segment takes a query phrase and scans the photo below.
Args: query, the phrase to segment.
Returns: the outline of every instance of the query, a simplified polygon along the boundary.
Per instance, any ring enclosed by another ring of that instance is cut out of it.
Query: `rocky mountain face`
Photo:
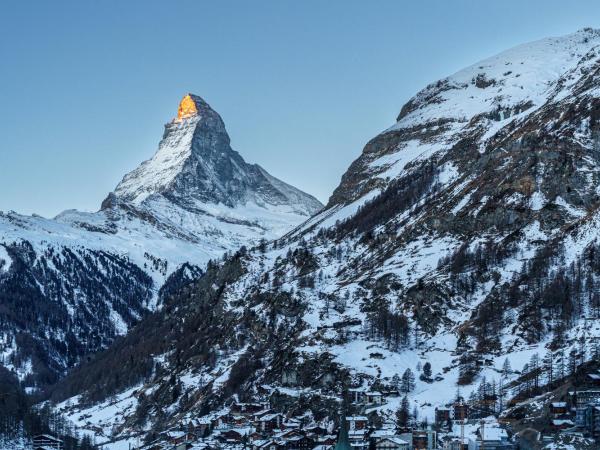
[[[521,394],[520,370],[530,359],[564,361],[567,353],[577,363],[590,358],[586,351],[600,335],[600,263],[597,239],[599,227],[600,32],[586,29],[571,35],[525,44],[478,63],[426,87],[402,107],[396,123],[369,142],[358,159],[348,169],[326,208],[284,237],[210,265],[203,276],[170,296],[162,310],[144,319],[121,341],[71,373],[53,392],[54,401],[70,400],[59,406],[82,428],[93,429],[101,440],[165,426],[186,419],[211,416],[233,398],[269,401],[274,408],[289,411],[299,408],[323,416],[336,410],[330,406],[343,387],[393,389],[399,374],[430,362],[433,374],[417,379],[409,401],[432,420],[434,409],[451,401],[458,386],[465,397],[484,381],[498,380],[507,357],[516,370],[504,373],[507,399]],[[399,401],[392,400],[365,412],[394,413]],[[119,411],[106,420],[106,411]]]
[[[205,205],[222,204],[232,208],[250,204],[269,209],[279,208],[299,216],[309,216],[323,207],[321,203],[313,197],[271,176],[259,165],[246,163],[240,155],[231,149],[230,140],[221,117],[200,97],[188,93],[181,102],[178,118],[166,125],[163,138],[155,155],[123,178],[114,191],[114,196],[109,196],[103,205],[110,206],[115,196],[117,200],[137,205],[146,205],[150,207],[157,202],[157,197],[164,197],[183,209],[194,212],[211,213]]]
[[[200,97],[187,94],[181,103],[178,117],[168,124],[156,154],[125,177],[103,203],[99,212],[66,211],[53,219],[22,215],[12,212],[0,214],[0,364],[14,371],[31,390],[54,382],[81,359],[108,346],[116,337],[124,334],[145,315],[161,306],[165,296],[199,276],[210,259],[219,258],[223,253],[278,237],[303,221],[322,207],[316,199],[273,177],[259,166],[246,163],[232,148],[221,117]]]

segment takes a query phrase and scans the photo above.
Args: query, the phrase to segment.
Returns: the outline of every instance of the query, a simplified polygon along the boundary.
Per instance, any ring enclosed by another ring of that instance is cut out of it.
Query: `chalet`
[[[337,439],[335,435],[327,435],[321,437],[317,439],[317,443],[320,445],[329,447],[333,447],[336,443]]]
[[[177,446],[182,445],[180,444],[192,443],[197,440],[196,439],[196,435],[194,433],[190,432],[176,432],[176,434],[170,441],[172,445]]]
[[[374,445],[381,439],[388,437],[397,437],[395,429],[387,428],[384,428],[380,429],[374,430],[370,433],[369,438],[372,443],[372,446],[376,446]]]
[[[369,447],[369,442],[367,438],[368,431],[365,427],[365,429],[356,429],[348,431],[348,437],[350,445],[353,450],[367,450]]]
[[[281,448],[280,444],[273,440],[262,440],[258,441],[255,441],[252,445],[252,450],[281,450]]]
[[[469,450],[478,450],[482,449],[491,450],[514,450],[514,445],[508,439],[508,434],[498,423],[495,419],[487,418],[485,421],[485,427],[479,427],[472,439],[469,440]]]
[[[230,443],[239,443],[244,441],[244,436],[240,431],[232,429],[224,431],[219,434],[219,439],[221,442]]]
[[[256,431],[254,431],[248,435],[248,440],[251,442],[262,440],[263,438],[262,434]]]
[[[273,414],[275,412],[271,409],[263,409],[257,412],[252,415],[253,421],[256,422],[262,417],[269,414]]]
[[[315,441],[307,436],[296,436],[285,440],[282,447],[286,450],[311,450],[315,445]]]
[[[64,446],[62,440],[54,436],[47,434],[43,434],[33,437],[33,450],[63,450]]]
[[[435,422],[437,426],[444,427],[448,424],[451,419],[451,413],[450,409],[446,408],[436,408],[435,411]]]
[[[558,417],[564,415],[568,413],[568,407],[566,402],[552,402],[550,405],[550,412],[554,417]]]
[[[248,424],[248,419],[246,416],[242,415],[233,415],[235,416],[231,416],[231,421],[230,423],[234,426],[240,427],[247,426]]]
[[[293,419],[289,418],[291,419],[284,419],[282,423],[282,427],[285,429],[300,429],[301,427],[301,423],[299,420]]]
[[[348,430],[352,431],[353,430],[362,430],[367,428],[368,424],[368,418],[365,416],[348,416],[344,419],[346,420]]]
[[[208,421],[197,420],[191,419],[187,425],[187,429],[195,433],[199,436],[205,436],[209,433],[211,425],[212,424]]]
[[[265,409],[264,406],[258,403],[233,403],[230,408],[231,413],[236,415],[251,416],[256,413]]]
[[[437,448],[437,437],[435,431],[429,430],[421,430],[417,431],[413,431],[412,436],[412,447],[416,450],[431,450]]]
[[[272,435],[273,438],[279,440],[285,440],[297,437],[301,437],[305,435],[304,431],[295,429],[290,429],[288,430],[284,430]]]
[[[553,419],[552,422],[552,428],[555,430],[559,430],[557,431],[564,430],[570,428],[574,426],[574,422],[570,420],[566,419]]]
[[[212,420],[211,425],[213,429],[221,429],[230,427],[231,422],[231,418],[230,414],[226,413],[222,413],[216,417]]]
[[[371,391],[365,393],[366,403],[369,405],[380,405],[384,403],[384,398],[382,393],[377,391]]]
[[[469,413],[469,409],[467,404],[463,402],[456,402],[452,407],[452,419],[455,420],[464,420],[468,419]]]
[[[408,442],[397,437],[386,437],[378,440],[375,444],[375,450],[409,450],[409,444]]]
[[[365,390],[362,388],[353,388],[348,390],[349,399],[352,403],[359,404],[363,403],[365,400]]]
[[[575,404],[576,408],[581,408],[586,406],[591,403],[596,403],[600,402],[600,390],[584,390],[571,393],[575,399]]]
[[[600,387],[600,374],[596,373],[592,373],[594,374],[588,374],[587,377],[587,381],[589,385],[597,387]]]
[[[591,404],[586,407],[585,411],[583,424],[586,434],[594,438],[595,439],[600,438],[600,406]]]
[[[266,414],[259,418],[256,422],[256,426],[259,431],[266,432],[271,432],[276,429],[280,428],[283,421],[283,416],[277,412],[273,414]]]
[[[318,426],[311,426],[313,427],[309,427],[305,428],[305,430],[308,435],[319,436],[325,436],[328,434],[328,430],[325,428]]]

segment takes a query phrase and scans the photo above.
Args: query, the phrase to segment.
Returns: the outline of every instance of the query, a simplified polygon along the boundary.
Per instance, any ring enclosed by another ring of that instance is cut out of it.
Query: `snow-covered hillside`
[[[141,430],[136,424],[154,428],[201,416],[210,417],[235,395],[290,406],[298,402],[333,414],[330,403],[345,388],[390,390],[394,385],[394,375],[431,363],[433,376],[417,380],[408,397],[427,418],[454,398],[458,387],[465,397],[484,383],[514,383],[534,355],[562,362],[570,351],[580,363],[590,356],[585,351],[600,334],[597,324],[600,311],[600,255],[597,241],[600,199],[600,94],[600,32],[586,29],[571,35],[525,44],[479,63],[426,87],[403,107],[396,123],[370,141],[343,177],[325,209],[285,236],[262,248],[228,258],[174,298],[168,316],[162,312],[150,317],[110,353],[79,369],[56,388],[55,398],[60,401],[77,394],[75,407],[62,406],[74,418],[88,414],[86,406],[119,391],[133,406],[107,424],[89,422],[80,427],[119,435]],[[130,357],[133,347],[135,356],[125,370],[131,375],[127,383],[82,384],[77,381],[120,371],[114,361]],[[391,398],[384,404],[365,411],[392,414],[400,400]],[[522,392],[517,382],[503,393],[509,398]],[[507,356],[515,371],[502,370]],[[90,417],[103,416],[94,405]],[[171,337],[153,339],[150,332]],[[153,371],[133,369],[152,365]]]
[[[52,219],[0,212],[0,296],[8,311],[0,314],[0,333],[4,333],[6,344],[0,344],[3,363],[11,367],[23,367],[21,379],[33,385],[49,383],[86,355],[104,348],[118,335],[122,335],[146,313],[155,310],[160,300],[159,289],[185,262],[202,269],[209,260],[219,258],[223,253],[279,237],[323,207],[316,199],[271,176],[259,166],[248,164],[232,149],[221,117],[200,97],[188,95],[183,99],[196,107],[194,112],[169,123],[155,155],[125,177],[103,203],[99,212],[91,213],[69,210]]]

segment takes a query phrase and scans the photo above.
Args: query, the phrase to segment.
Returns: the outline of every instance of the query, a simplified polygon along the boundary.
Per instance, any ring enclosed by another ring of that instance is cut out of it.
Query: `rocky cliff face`
[[[238,153],[232,150],[222,119],[199,96],[187,95],[181,103],[177,118],[165,126],[164,136],[155,155],[129,174],[106,199],[97,213],[66,211],[53,219],[23,216],[16,213],[0,214],[0,363],[14,370],[29,387],[34,388],[53,382],[84,357],[106,347],[117,337],[124,334],[146,314],[160,306],[165,296],[200,275],[207,262],[231,251],[282,235],[320,209],[322,205],[311,196],[273,177],[260,167],[246,163]]]
[[[164,310],[141,323],[118,347],[77,370],[54,391],[57,401],[81,393],[80,405],[70,410],[74,418],[86,410],[83,404],[120,391],[120,400],[138,407],[98,426],[106,432],[126,433],[148,420],[160,427],[179,420],[210,414],[236,394],[243,398],[286,399],[285,404],[324,404],[345,386],[388,388],[394,386],[394,376],[429,361],[434,369],[432,379],[418,379],[409,400],[431,419],[435,408],[453,399],[458,384],[466,397],[481,382],[499,379],[505,357],[519,370],[534,354],[561,361],[570,350],[575,361],[586,360],[585,347],[600,335],[596,322],[600,308],[597,236],[600,217],[598,131],[600,32],[584,30],[571,35],[525,44],[474,65],[425,88],[403,107],[395,124],[369,142],[360,157],[349,168],[325,209],[288,235],[254,251],[237,253],[173,296]],[[126,383],[85,384],[114,365],[114,360],[133,358]],[[519,373],[505,374],[507,398],[520,394]],[[399,404],[392,401],[371,411],[390,415]],[[159,324],[161,338],[151,337]]]

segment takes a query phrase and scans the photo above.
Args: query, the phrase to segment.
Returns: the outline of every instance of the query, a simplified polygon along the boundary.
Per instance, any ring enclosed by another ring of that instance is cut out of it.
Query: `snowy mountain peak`
[[[153,194],[164,194],[172,188],[178,176],[183,176],[184,172],[191,176],[193,160],[202,160],[208,163],[211,159],[211,149],[229,148],[229,139],[222,118],[203,99],[196,95],[188,94],[180,101],[177,118],[165,125],[165,131],[157,151],[152,158],[142,163],[138,168],[126,175],[116,188],[114,194],[122,201],[139,204]],[[192,158],[193,152],[197,158]]]
[[[164,135],[154,156],[126,175],[116,188],[114,194],[118,200],[136,205],[155,201],[162,196],[188,210],[206,209],[206,205],[222,204],[232,208],[250,204],[255,204],[262,208],[283,208],[305,216],[311,215],[323,206],[316,199],[274,178],[258,165],[248,164],[230,145],[230,140],[221,117],[208,103],[198,96],[188,93],[180,102],[177,118],[166,125]],[[106,206],[115,202],[105,202]]]
[[[559,37],[550,37],[520,45],[483,60],[428,85],[409,100],[401,109],[395,123],[369,142],[361,155],[350,167],[329,201],[329,206],[349,203],[376,189],[384,189],[390,181],[405,173],[409,165],[436,155],[441,155],[465,139],[478,140],[479,154],[484,153],[501,130],[507,130],[573,97],[590,98],[597,96],[598,83],[595,77],[596,67],[600,60],[600,31],[588,28]]]

